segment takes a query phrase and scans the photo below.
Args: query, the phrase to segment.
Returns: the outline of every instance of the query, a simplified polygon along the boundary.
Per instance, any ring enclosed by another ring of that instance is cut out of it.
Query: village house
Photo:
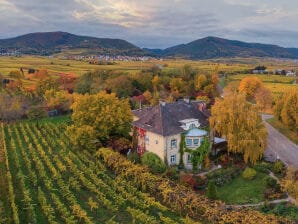
[[[146,150],[156,154],[170,165],[178,165],[180,158],[179,148],[181,140],[182,134],[184,134],[186,147],[190,149],[197,149],[202,143],[205,136],[209,136],[209,134],[206,130],[208,123],[209,114],[206,108],[206,103],[202,101],[197,101],[182,100],[172,103],[168,103],[162,102],[158,105],[153,107],[149,107],[133,111],[134,117],[133,125],[136,132],[137,143],[137,151],[141,156]],[[191,169],[192,167],[190,153],[184,152],[183,159],[186,169]],[[226,141],[219,138],[214,138],[215,144],[220,144]]]

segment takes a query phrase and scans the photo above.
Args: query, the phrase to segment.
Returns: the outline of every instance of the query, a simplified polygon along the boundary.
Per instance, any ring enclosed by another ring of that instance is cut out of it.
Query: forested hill
[[[261,57],[284,58],[298,58],[298,48],[285,48],[275,45],[252,43],[240,42],[242,41],[229,40],[216,37],[207,37],[205,38],[196,40],[186,44],[177,45],[163,50],[159,50],[155,49],[154,50],[146,49],[147,52],[161,56],[165,57],[167,56],[178,57],[196,59],[209,59],[223,57]]]
[[[63,50],[76,50],[85,54],[91,53],[96,54],[102,54],[139,55],[143,55],[144,51],[138,47],[124,40],[120,39],[98,38],[93,37],[81,36],[76,35],[65,32],[44,32],[42,33],[33,33],[27,34],[13,38],[5,39],[0,39],[0,46],[1,52],[17,51],[23,54],[27,54],[48,55],[55,53],[61,52]]]

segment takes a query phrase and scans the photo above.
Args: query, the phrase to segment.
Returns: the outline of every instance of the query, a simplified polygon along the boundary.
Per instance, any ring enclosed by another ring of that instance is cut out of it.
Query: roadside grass
[[[274,118],[267,119],[266,121],[276,129],[284,135],[290,140],[294,143],[297,144],[298,144],[298,133],[295,133],[297,132],[291,130],[283,124],[280,121],[273,117]]]
[[[265,191],[266,187],[263,181],[264,177],[268,176],[267,175],[267,174],[259,172],[258,171],[256,177],[252,180],[247,180],[242,177],[241,174],[230,182],[221,187],[218,187],[218,195],[219,199],[227,203],[228,204],[245,204],[258,203],[264,201],[264,197],[263,192]]]

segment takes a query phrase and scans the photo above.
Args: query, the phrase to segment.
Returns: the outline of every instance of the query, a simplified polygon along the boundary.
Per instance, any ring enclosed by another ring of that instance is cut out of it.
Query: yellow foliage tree
[[[53,89],[49,89],[51,90],[46,90],[44,97],[46,101],[47,105],[50,109],[59,108],[64,111],[65,111],[69,110],[71,105],[73,101],[73,96],[66,91],[63,90],[57,91]]]
[[[294,169],[296,168],[291,167],[289,168],[288,168],[286,176],[282,181],[281,184],[282,188],[290,194],[295,200],[295,204],[298,205],[298,171]]]
[[[265,127],[262,122],[261,118],[257,111],[255,106],[250,103],[246,101],[245,96],[241,94],[232,93],[228,95],[223,99],[216,99],[215,105],[212,107],[211,112],[212,115],[209,120],[211,128],[216,132],[227,139],[229,152],[242,153],[245,163],[249,162],[254,163],[263,156],[263,153],[267,144],[267,132]]]
[[[195,88],[197,91],[204,89],[202,88],[207,84],[207,80],[208,81],[206,76],[202,74],[200,75],[199,75],[196,77]]]
[[[73,111],[72,117],[73,125],[68,127],[67,132],[73,143],[81,148],[94,148],[95,146],[103,144],[110,136],[126,136],[130,133],[132,118],[132,113],[128,101],[123,99],[119,99],[113,94],[108,94],[104,92],[100,92],[93,95],[85,94],[87,95],[74,95],[74,102],[71,107]]]
[[[240,83],[238,88],[239,92],[244,93],[247,98],[248,99],[252,99],[254,96],[257,90],[258,89],[263,86],[263,84],[261,80],[257,77],[255,76],[251,76],[253,77],[248,76],[248,77],[243,78]]]

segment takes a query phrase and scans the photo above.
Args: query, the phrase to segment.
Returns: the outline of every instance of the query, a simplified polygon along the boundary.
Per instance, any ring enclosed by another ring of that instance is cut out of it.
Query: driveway
[[[298,169],[298,146],[292,142],[269,124],[265,120],[268,119],[272,117],[272,115],[267,115],[263,114],[262,117],[268,132],[268,143],[267,148],[265,152],[265,158],[270,161],[274,161],[278,158],[284,162],[287,166],[292,166]]]

